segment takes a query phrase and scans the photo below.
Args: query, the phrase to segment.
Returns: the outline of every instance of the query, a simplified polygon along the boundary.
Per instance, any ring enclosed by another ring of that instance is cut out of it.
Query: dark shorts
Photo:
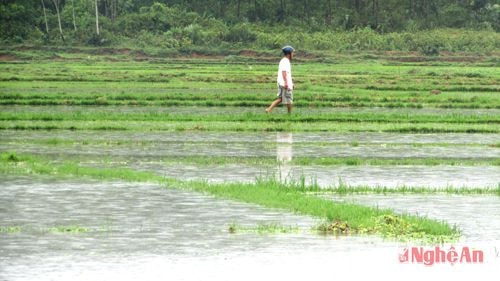
[[[281,86],[278,86],[278,92],[277,96],[281,99],[283,104],[292,104],[293,102],[293,91],[289,89],[288,90]]]

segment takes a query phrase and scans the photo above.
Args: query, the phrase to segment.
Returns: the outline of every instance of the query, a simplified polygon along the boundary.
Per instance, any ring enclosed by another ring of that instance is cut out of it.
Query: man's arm
[[[284,88],[287,89],[288,89],[287,73],[286,71],[282,71],[282,76],[284,80]]]

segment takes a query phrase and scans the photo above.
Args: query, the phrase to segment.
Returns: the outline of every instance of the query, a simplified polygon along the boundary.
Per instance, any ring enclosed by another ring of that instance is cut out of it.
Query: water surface
[[[485,251],[485,264],[446,264],[429,267],[419,264],[400,264],[397,257],[403,248],[414,244],[385,241],[376,237],[338,237],[317,235],[308,230],[318,220],[277,210],[215,198],[206,195],[141,183],[101,182],[85,180],[55,180],[48,177],[30,177],[6,176],[0,184],[0,226],[23,226],[20,233],[0,233],[0,280],[234,280],[252,280],[269,277],[293,280],[331,276],[333,269],[336,277],[360,278],[369,274],[383,274],[385,279],[395,280],[408,275],[424,278],[491,276],[499,274],[500,258],[496,257],[495,251],[500,245],[498,238],[499,225],[498,198],[477,196],[382,196],[378,195],[337,197],[331,199],[360,202],[369,205],[390,206],[402,212],[416,212],[456,223],[464,230],[464,239],[454,246],[470,246]],[[298,226],[300,232],[283,235],[265,235],[253,233],[230,234],[227,229],[230,222],[247,225],[272,222]],[[89,228],[89,232],[76,234],[48,232],[48,228],[57,225],[78,225]]]

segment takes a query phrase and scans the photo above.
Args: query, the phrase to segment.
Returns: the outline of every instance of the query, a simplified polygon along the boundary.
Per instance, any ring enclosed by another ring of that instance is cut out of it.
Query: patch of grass
[[[16,154],[17,153],[11,152],[7,152],[0,154],[0,156],[2,161],[11,162],[20,162],[20,160]]]
[[[312,165],[325,166],[341,166],[345,165],[350,166],[406,166],[410,165],[429,166],[445,165],[452,166],[500,166],[500,160],[493,158],[415,158],[411,157],[407,158],[375,158],[353,157],[304,157],[298,156],[286,163],[289,165],[312,166]],[[230,165],[246,165],[262,167],[273,167],[283,165],[283,162],[279,160],[274,156],[253,157],[225,156],[164,156],[150,163],[169,165],[175,164],[205,166]],[[102,160],[101,164],[110,165],[121,161],[115,159]],[[142,164],[149,162],[146,159]],[[40,149],[45,148],[41,145]],[[194,143],[193,147],[197,146]]]
[[[0,226],[0,233],[20,233],[22,231],[22,227],[20,226]]]
[[[289,121],[278,122],[274,121],[261,121],[257,122],[239,121],[167,121],[163,122],[151,121],[110,121],[106,120],[92,121],[0,121],[0,130],[73,130],[110,131],[114,130],[141,131],[221,131],[254,132],[280,132],[284,131],[293,132],[380,132],[403,133],[500,133],[500,126],[492,124],[458,123],[414,123],[398,122],[394,123],[364,122],[335,122],[319,121],[315,122]]]
[[[339,222],[348,226],[350,233],[370,233],[377,234],[387,237],[406,239],[415,235],[430,240],[445,236],[459,236],[458,231],[444,222],[440,222],[426,218],[409,215],[399,215],[388,209],[380,209],[349,203],[343,203],[335,202],[305,193],[289,184],[283,184],[276,181],[263,181],[252,184],[231,183],[214,185],[199,184],[193,182],[189,183],[192,189],[222,197],[252,203],[256,203],[263,206],[288,210],[301,214],[308,215],[331,222]],[[402,227],[403,225],[389,226],[382,223],[379,218],[386,216],[395,217],[405,222],[408,227]]]
[[[58,225],[56,226],[43,227],[29,226],[0,226],[0,233],[44,233],[65,234],[63,233],[72,234],[84,233],[95,232],[111,232],[112,230],[110,226],[103,226],[98,228],[94,228],[86,227],[78,225]]]
[[[267,106],[273,100],[275,63],[274,59],[241,63],[234,63],[215,58],[208,60],[201,59],[153,58],[149,61],[124,61],[115,55],[117,60],[111,60],[106,56],[96,61],[78,60],[56,61],[42,57],[36,57],[28,63],[8,62],[0,63],[0,86],[2,90],[0,105],[58,105],[113,106],[118,105],[133,106],[137,105],[158,106]],[[297,88],[295,102],[296,107],[330,107],[441,108],[500,108],[498,81],[499,77],[496,65],[471,61],[466,64],[459,62],[434,63],[390,62],[385,59],[365,60],[354,57],[347,57],[333,63],[322,61],[300,61],[294,71]],[[439,94],[431,94],[434,89],[439,89]],[[48,118],[54,120],[57,114]]]
[[[297,111],[290,115],[274,114],[266,114],[254,112],[241,112],[232,111],[226,112],[222,109],[200,113],[198,112],[167,113],[161,114],[153,110],[134,112],[94,111],[84,112],[65,112],[31,111],[0,112],[0,120],[7,121],[71,121],[75,122],[98,121],[102,120],[111,121],[161,121],[184,122],[202,121],[223,122],[231,121],[242,122],[306,122],[310,123],[319,122],[356,123],[364,122],[381,123],[425,123],[430,124],[435,123],[496,124],[500,124],[500,117],[492,114],[475,115],[454,113],[441,115],[415,112],[414,114],[387,112],[368,111],[345,112],[324,112],[313,114],[306,111]],[[357,141],[352,141],[351,146],[358,146]]]
[[[61,226],[56,226],[47,228],[47,231],[50,233],[63,234],[73,234],[86,233],[90,232],[90,229],[89,228],[76,225],[69,225],[67,226],[63,225],[59,225]]]
[[[334,221],[334,222],[327,223],[323,223],[313,228],[313,230],[315,230],[321,233],[328,234],[352,234],[352,231],[349,225],[345,222],[338,221]],[[359,229],[358,228],[357,233],[366,233],[372,230],[368,229]]]
[[[236,223],[231,223],[228,228],[228,232],[233,234],[236,233],[247,233],[270,234],[282,234],[297,233],[301,230],[296,226],[287,226],[277,223],[261,223],[254,226],[246,226],[240,225]]]
[[[436,158],[432,157],[424,158],[415,158],[411,157],[405,158],[388,158],[342,157],[294,157],[291,162],[292,164],[301,165],[321,165],[325,166],[332,165],[340,165],[357,166],[361,165],[380,166],[414,165],[436,166],[437,165],[467,166],[484,165],[499,166],[500,164],[499,159],[471,158]]]
[[[379,186],[375,187],[366,185],[351,186],[346,183],[341,179],[339,179],[338,184],[331,187],[309,189],[307,192],[318,194],[337,194],[341,195],[354,194],[445,194],[468,195],[496,195],[500,194],[500,185],[494,188],[492,187],[457,187],[435,188],[411,186],[401,186],[393,187]]]

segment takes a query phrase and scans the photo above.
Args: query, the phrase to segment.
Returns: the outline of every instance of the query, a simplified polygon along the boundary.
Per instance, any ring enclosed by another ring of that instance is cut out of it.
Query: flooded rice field
[[[442,219],[460,228],[464,237],[468,241],[500,241],[500,197],[496,196],[431,195],[381,195],[372,194],[368,195],[357,195],[341,196],[323,195],[336,201],[351,202],[374,206],[381,208],[391,208],[400,213],[418,214],[419,215],[438,219]]]
[[[401,134],[379,133],[229,133],[171,132],[155,133],[117,132],[91,132],[51,131],[46,132],[16,131],[1,131],[0,150],[48,155],[54,158],[77,157],[85,165],[101,165],[99,158],[113,159],[111,165],[124,165],[138,170],[153,171],[164,176],[188,179],[205,179],[212,182],[237,181],[251,182],[258,177],[267,177],[277,175],[283,179],[297,180],[303,178],[317,183],[323,187],[332,187],[341,182],[352,185],[397,187],[404,186],[429,187],[433,188],[448,187],[480,187],[496,188],[500,183],[500,166],[482,166],[440,165],[436,166],[416,165],[397,166],[343,165],[294,165],[289,162],[297,157],[311,157],[315,158],[336,157],[420,159],[432,158],[494,160],[500,158],[500,150],[497,145],[500,138],[497,134]],[[235,158],[242,157],[258,158],[263,157],[276,157],[282,164],[278,166],[267,165],[233,164],[229,163],[221,165],[163,162],[164,157],[231,157]]]
[[[446,250],[470,247],[484,252],[484,261],[478,264],[444,263],[432,266],[411,262],[403,263],[398,258],[406,250],[422,246],[413,242],[398,242],[371,236],[323,236],[310,229],[322,221],[279,210],[214,198],[208,195],[175,189],[168,189],[154,184],[65,179],[41,176],[2,176],[0,193],[0,280],[244,280],[267,279],[305,280],[344,277],[361,278],[369,274],[379,274],[390,280],[417,274],[423,278],[476,278],[478,271],[485,276],[498,276],[500,272],[500,196],[418,195],[318,195],[334,200],[393,209],[397,212],[415,214],[446,221],[460,228],[463,237],[453,245],[441,245]],[[126,167],[181,179],[202,179],[212,182],[240,181],[249,183],[259,177],[274,177],[315,182],[324,187],[336,186],[340,182],[353,185],[393,187],[410,186],[435,188],[458,187],[496,188],[500,182],[500,167],[493,165],[307,165],[293,164],[292,159],[299,157],[351,157],[394,158],[499,159],[499,134],[400,134],[378,133],[246,133],[200,132],[168,132],[16,131],[2,130],[0,134],[0,151],[41,155],[55,162],[75,158],[81,165],[97,167],[103,166]],[[171,157],[270,157],[279,161],[280,165],[228,163],[223,164],[170,162],[163,159]],[[252,228],[266,223],[293,227],[294,231],[284,234],[260,233],[253,231],[230,233],[229,228],[234,224]]]
[[[211,107],[203,106],[132,106],[128,105],[124,106],[117,105],[112,107],[108,106],[84,106],[70,105],[66,106],[62,105],[39,106],[31,105],[12,105],[6,106],[0,105],[0,111],[5,112],[18,112],[22,111],[39,112],[111,112],[130,113],[153,112],[178,115],[187,114],[196,114],[200,115],[213,114],[219,114],[223,115],[249,113],[261,114],[264,110],[260,107],[255,107],[227,106],[219,107],[215,106]],[[420,114],[439,115],[450,114],[473,115],[500,115],[500,109],[486,109],[480,108],[476,109],[456,108],[393,108],[370,107],[362,108],[340,108],[335,108],[335,112],[366,113],[381,113],[396,114],[400,113],[407,114]],[[314,115],[333,112],[330,107],[316,107],[312,110],[307,107],[296,107],[294,112],[304,115]],[[282,108],[276,108],[277,112],[286,110]]]
[[[18,226],[20,231],[0,233],[0,280],[134,280],[138,279],[198,280],[202,279],[235,280],[253,280],[263,276],[293,280],[330,276],[333,270],[337,276],[363,277],[366,273],[383,274],[390,280],[416,272],[429,277],[472,276],[479,271],[492,277],[500,272],[500,260],[496,251],[499,247],[500,215],[499,211],[500,198],[491,196],[430,196],[426,195],[394,196],[369,195],[336,197],[331,200],[345,200],[383,207],[392,207],[401,212],[419,213],[451,222],[463,230],[463,238],[454,247],[473,247],[484,250],[485,260],[479,264],[440,264],[432,267],[421,264],[403,264],[397,257],[405,248],[419,245],[384,240],[374,237],[336,236],[322,236],[311,231],[311,227],[319,222],[314,219],[252,205],[217,199],[206,195],[174,189],[167,189],[151,184],[70,180],[57,180],[47,177],[8,176],[3,178],[0,191],[0,220],[3,226]],[[298,231],[287,234],[229,233],[228,228],[231,223],[251,226],[271,222],[298,227]],[[77,233],[50,230],[58,226],[80,226],[86,230]],[[363,263],[364,272],[355,269]]]
[[[24,257],[47,251],[64,252],[69,248],[94,255],[113,254],[158,254],[167,253],[171,255],[214,255],[221,251],[233,251],[257,249],[277,242],[264,236],[248,235],[246,243],[229,234],[229,225],[234,222],[243,225],[252,225],[276,223],[298,227],[303,230],[309,230],[315,223],[314,219],[263,208],[258,206],[217,199],[198,193],[163,188],[152,184],[65,180],[55,180],[48,178],[7,177],[2,184],[1,197],[1,223],[22,227],[19,234],[3,235],[2,257]],[[49,229],[56,226],[80,226],[88,228],[88,233],[67,236],[51,233]],[[286,235],[284,245],[304,235]],[[68,241],[60,241],[62,237],[68,238]]]
[[[153,171],[163,176],[199,180],[206,180],[217,183],[234,181],[243,182],[253,182],[257,178],[279,177],[281,179],[295,181],[304,180],[310,184],[315,183],[324,188],[337,186],[340,182],[354,186],[386,187],[391,188],[404,186],[413,187],[444,188],[448,187],[469,188],[496,187],[500,182],[500,168],[496,167],[470,166],[354,166],[302,166],[282,165],[278,167],[258,167],[232,164],[220,166],[204,166],[169,164],[154,162],[135,162],[127,160],[127,166],[141,171]]]
[[[187,141],[187,142],[164,143],[160,142],[142,144],[130,143],[125,143],[118,146],[113,146],[109,144],[80,144],[56,146],[43,146],[44,153],[53,154],[84,155],[97,155],[143,157],[192,156],[252,157],[266,157],[276,154],[276,144],[238,142],[215,142],[217,143]],[[343,157],[404,158],[416,157],[427,158],[433,157],[448,158],[500,158],[500,152],[498,148],[473,146],[429,146],[421,147],[403,144],[397,145],[329,145],[295,144],[291,145],[293,156],[298,157]],[[42,149],[40,145],[27,143],[20,146],[15,143],[2,144],[1,149],[30,153],[38,153]]]
[[[286,106],[277,107],[270,115],[263,110],[275,97],[275,87],[269,78],[271,52],[243,52],[227,56],[194,54],[169,57],[169,51],[106,49],[7,47],[0,79],[0,281],[152,280],[310,280],[365,279],[376,276],[384,280],[412,280],[497,279],[500,274],[500,133],[499,77],[493,65],[498,56],[440,54],[432,58],[404,52],[324,53],[324,59],[308,52],[298,63],[299,91],[292,115],[286,115]],[[303,183],[317,184],[318,189],[294,188]],[[350,187],[363,193],[348,194]],[[319,233],[319,224],[328,230]]]
[[[493,145],[500,142],[500,134],[492,134],[456,133],[417,134],[364,132],[358,133],[313,132],[298,132],[290,133],[260,132],[256,133],[240,132],[160,132],[108,131],[73,131],[67,130],[33,131],[1,130],[0,139],[3,145],[7,142],[50,140],[56,139],[70,141],[112,141],[166,143],[186,143],[190,142],[203,143],[275,143],[305,144],[310,143],[320,145],[351,144],[355,143],[362,144],[420,144]]]

